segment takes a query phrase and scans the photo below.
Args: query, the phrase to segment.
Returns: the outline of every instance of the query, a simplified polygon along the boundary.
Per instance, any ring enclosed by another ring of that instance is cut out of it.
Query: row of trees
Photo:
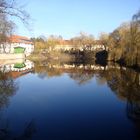
[[[105,41],[107,41],[107,44],[109,48],[109,60],[112,60],[120,62],[129,66],[139,66],[140,68],[140,10],[138,13],[133,16],[132,21],[123,24],[112,32],[108,37],[107,39],[102,39]]]
[[[81,51],[79,50],[83,47],[87,48],[87,46],[89,51],[90,49],[95,42],[95,40],[94,36],[86,33],[81,32],[78,36],[71,38],[73,39],[68,40],[64,40],[60,35],[58,36],[52,35],[47,38],[47,39],[43,36],[41,36],[37,38],[32,38],[30,39],[34,42],[35,48],[34,54],[30,57],[33,59],[37,57],[43,59],[55,59],[65,61],[65,60],[70,61],[86,61],[90,59],[91,60],[95,54],[95,53],[88,51]],[[65,50],[65,46],[68,49],[66,50]],[[64,49],[62,49],[63,47]]]
[[[108,60],[111,60],[120,62],[123,64],[130,66],[140,66],[140,12],[139,12],[133,16],[132,21],[125,23],[122,24],[111,33],[110,34],[106,33],[101,33],[99,37],[99,43],[103,45],[108,52]],[[35,46],[36,50],[40,51],[40,49],[48,49],[50,46],[51,48],[56,47],[54,46],[60,44],[63,42],[63,38],[60,36],[53,36],[53,35],[48,38],[48,39],[42,37],[35,39],[36,38],[32,39],[35,43]],[[73,38],[69,40],[69,44],[70,44],[76,47],[76,48],[81,47],[87,46],[90,47],[94,44],[96,43],[96,41],[93,35],[88,34],[81,32],[78,36],[74,37]],[[93,55],[95,55],[94,52]]]
[[[38,52],[36,53],[41,52],[41,50],[45,50],[50,48],[53,49],[56,45],[61,43],[63,40],[62,36],[58,35],[60,36],[54,35],[50,35],[46,40],[46,37],[42,36],[41,36],[37,38],[32,38],[30,39],[34,42],[35,48],[35,52]]]
[[[78,47],[82,46],[82,47],[86,46],[86,45],[90,47],[95,43],[95,39],[93,35],[92,34],[88,34],[83,32],[80,32],[79,36],[77,36],[73,38],[70,40],[73,45]]]
[[[77,36],[72,38],[73,39],[68,40],[64,40],[62,36],[60,34],[59,36],[55,35],[50,35],[47,39],[43,36],[41,36],[37,38],[32,38],[30,39],[34,42],[35,46],[35,50],[38,51],[45,49],[49,49],[49,47],[52,51],[53,49],[56,45],[71,45],[75,47],[75,48],[82,47],[80,46],[85,47],[83,46],[88,45],[89,47],[93,44],[95,43],[95,39],[94,36],[83,32],[79,32],[81,33]]]

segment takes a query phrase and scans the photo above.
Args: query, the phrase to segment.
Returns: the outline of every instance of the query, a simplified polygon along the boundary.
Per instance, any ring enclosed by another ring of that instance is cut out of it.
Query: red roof
[[[71,45],[71,41],[69,40],[60,40],[59,43],[59,45]]]
[[[23,36],[13,35],[9,38],[10,42],[15,43],[20,43],[29,44],[33,44],[31,40],[28,38]]]

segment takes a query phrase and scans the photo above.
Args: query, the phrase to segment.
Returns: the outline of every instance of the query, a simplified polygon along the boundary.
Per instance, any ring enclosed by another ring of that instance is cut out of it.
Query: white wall
[[[25,48],[25,53],[26,55],[30,55],[34,50],[34,45],[32,44],[16,43],[12,43],[10,44],[8,43],[4,43],[6,44],[0,44],[0,53],[14,53],[14,48],[16,47],[20,47]],[[3,46],[4,45],[4,48]]]

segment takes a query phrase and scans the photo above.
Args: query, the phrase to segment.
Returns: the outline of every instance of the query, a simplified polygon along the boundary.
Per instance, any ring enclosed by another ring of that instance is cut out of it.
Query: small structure
[[[0,44],[0,53],[13,53],[11,54],[15,53],[15,54],[19,53],[23,53],[27,56],[31,54],[34,50],[34,45],[32,41],[26,37],[23,36],[13,35],[10,37],[9,36],[8,42],[4,43],[5,44]]]

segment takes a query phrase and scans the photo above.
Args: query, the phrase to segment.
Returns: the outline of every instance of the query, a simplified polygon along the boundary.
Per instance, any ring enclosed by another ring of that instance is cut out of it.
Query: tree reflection
[[[59,76],[63,74],[63,73],[67,73],[69,77],[73,79],[78,85],[82,85],[86,84],[91,81],[93,77],[95,77],[97,82],[97,84],[102,85],[107,84],[109,88],[113,91],[113,93],[117,95],[118,98],[126,102],[127,104],[126,109],[126,113],[129,119],[133,121],[137,128],[136,130],[140,130],[140,73],[132,69],[126,68],[127,67],[122,67],[117,64],[113,63],[110,63],[106,66],[100,67],[102,66],[95,64],[97,63],[88,64],[70,63],[60,63],[62,62],[57,63],[53,63],[49,62],[50,63],[45,62],[41,62],[40,65],[36,64],[35,67],[35,72],[38,73],[41,78],[56,76]]]
[[[104,72],[104,77],[106,77],[108,86],[112,89],[112,91],[116,94],[119,99],[124,100],[127,102],[126,111],[127,117],[135,124],[136,128],[135,130],[136,130],[137,137],[140,138],[140,76],[139,72],[137,72],[131,69],[124,69],[126,70],[120,69],[121,70],[116,69],[115,70],[111,70],[107,71]]]
[[[137,138],[140,139],[140,102],[131,101],[127,101],[127,109],[126,107],[127,116],[135,125],[136,129],[134,130],[136,130]]]
[[[138,131],[140,130],[140,73],[135,71],[131,69],[122,67],[115,64],[110,64],[106,66],[101,66],[94,63],[90,64],[82,64],[69,62],[65,63],[57,62],[53,62],[53,63],[43,61],[45,62],[35,62],[35,68],[34,66],[35,73],[37,73],[39,77],[39,78],[43,79],[47,77],[48,78],[56,76],[60,76],[65,73],[77,83],[77,84],[82,85],[86,84],[92,80],[94,76],[95,77],[98,85],[99,84],[100,85],[107,84],[108,86],[118,98],[127,102],[126,111],[128,118],[132,120],[136,126]],[[12,78],[5,73],[0,72],[0,108],[4,107],[5,106],[9,103],[9,97],[10,97],[15,94],[18,88],[17,85]],[[36,131],[36,127],[34,121],[30,121],[24,130],[20,135],[13,138],[12,136],[12,139],[17,140],[21,140],[32,139],[33,136]],[[0,128],[0,139],[4,140],[11,137],[10,132],[11,134],[11,130],[9,126],[9,122],[5,123],[4,127]]]
[[[36,130],[37,132],[35,123],[32,119],[27,125],[24,130],[23,134],[20,134],[22,135],[13,139],[16,140],[27,140],[32,139],[33,136],[36,132]]]
[[[127,114],[128,118],[132,119],[133,120],[140,121],[140,102],[138,102],[128,101],[127,104]]]
[[[34,134],[37,132],[35,122],[36,121],[32,120],[28,123],[26,125],[23,131],[20,135],[18,134],[16,134],[20,136],[15,136],[15,133],[13,136],[12,131],[10,128],[10,125],[9,124],[11,123],[7,122],[9,121],[4,119],[1,121],[6,122],[5,125],[4,124],[2,128],[0,128],[0,140],[31,140]]]
[[[107,82],[109,86],[119,98],[123,99],[127,101],[133,101],[135,102],[140,101],[140,96],[139,92],[140,90],[139,79],[140,81],[139,77],[139,73],[134,71],[130,69],[126,69],[128,70],[114,70],[107,73],[106,76],[108,82]]]
[[[10,73],[0,72],[0,114],[1,112],[0,117],[0,140],[27,140],[32,139],[33,134],[37,131],[36,130],[35,122],[32,120],[27,124],[25,128],[23,133],[19,136],[18,137],[16,136],[12,136],[12,131],[10,127],[10,122],[5,118],[3,118],[3,108],[7,106],[8,106],[10,97],[14,95],[17,91],[18,90],[18,86],[17,84],[12,77],[11,75],[10,77]]]
[[[95,73],[89,73],[85,72],[79,73],[81,72],[77,73],[71,73],[69,74],[70,78],[71,78],[76,81],[79,85],[83,85],[89,82],[91,82],[89,81],[93,78],[94,74]]]
[[[96,75],[96,80],[98,85],[103,85],[107,82],[105,77],[100,73],[101,74]]]
[[[1,108],[8,105],[9,101],[9,97],[13,96],[16,92],[18,88],[17,83],[15,83],[11,76],[7,75],[6,73],[0,72],[0,108]]]
[[[113,63],[110,63],[106,66],[100,67],[102,66],[95,64],[97,63],[87,64],[83,64],[67,62],[68,63],[55,62],[51,63],[51,62],[39,62],[35,63],[35,72],[38,73],[41,78],[48,77],[59,76],[63,74],[64,73],[68,73],[69,77],[75,80],[80,85],[88,83],[95,75],[96,79],[96,80],[99,85],[102,85],[106,83],[117,96],[119,98],[122,100],[124,100],[132,103],[136,103],[140,102],[140,93],[139,95],[140,87],[140,73],[128,68],[122,67],[117,64]]]
[[[35,63],[35,73],[37,73],[39,77],[39,78],[44,79],[46,77],[53,77],[60,76],[65,73],[67,73],[71,79],[72,78],[74,80],[80,85],[88,83],[94,76],[94,75],[97,71],[92,68],[94,65],[96,68],[96,64],[95,63],[91,64],[80,64],[76,62],[52,62],[38,61],[36,62]]]
[[[37,73],[39,78],[43,79],[47,77],[50,78],[48,77],[58,76],[62,75],[63,72],[59,69],[57,69],[52,66],[56,65],[53,63],[49,64],[48,62],[44,61],[37,61],[33,64],[35,64],[34,67],[35,73]]]

